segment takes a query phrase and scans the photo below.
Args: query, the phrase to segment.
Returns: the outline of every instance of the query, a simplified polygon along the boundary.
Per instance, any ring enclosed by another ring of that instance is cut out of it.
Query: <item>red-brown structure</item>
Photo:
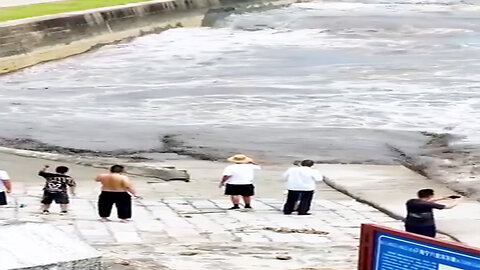
[[[361,228],[361,232],[359,254],[358,270],[374,270],[374,260],[375,254],[376,236],[378,233],[387,234],[395,237],[399,237],[421,243],[423,244],[446,248],[446,249],[453,250],[471,255],[480,257],[480,248],[476,248],[463,245],[460,243],[441,240],[394,229],[372,224],[362,224]],[[479,267],[474,269],[480,269]]]

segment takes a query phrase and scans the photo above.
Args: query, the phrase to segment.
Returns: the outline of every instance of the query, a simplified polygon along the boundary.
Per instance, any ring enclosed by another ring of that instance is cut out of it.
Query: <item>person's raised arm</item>
[[[447,196],[441,197],[430,199],[429,201],[433,202],[445,200],[452,199],[458,199],[462,197],[458,195],[449,195]]]
[[[7,193],[11,193],[12,188],[11,181],[9,180],[2,180],[5,187]]]
[[[446,197],[441,197],[433,198],[428,201],[432,202],[435,202],[444,200],[449,199],[450,196],[444,196]]]
[[[454,199],[453,202],[450,203],[444,206],[446,207],[443,209],[450,209],[456,207],[460,202],[460,200],[458,199]]]
[[[45,165],[39,172],[38,175],[43,176],[48,168],[49,168],[49,165]]]

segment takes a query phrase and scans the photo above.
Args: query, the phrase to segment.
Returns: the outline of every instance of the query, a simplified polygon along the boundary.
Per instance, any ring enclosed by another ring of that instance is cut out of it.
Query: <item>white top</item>
[[[252,184],[254,180],[255,172],[257,170],[261,170],[261,167],[257,165],[251,164],[235,164],[227,166],[224,170],[223,173],[224,176],[231,176],[226,182],[226,183],[235,185]]]
[[[318,171],[310,167],[303,166],[299,167],[294,167],[290,168],[285,172],[283,176],[287,181],[287,189],[295,191],[310,191],[315,190],[316,181],[317,182],[323,181],[323,175]]]
[[[10,178],[7,172],[2,170],[0,170],[0,192],[2,192],[6,190],[4,184],[3,185],[3,180],[10,180]]]

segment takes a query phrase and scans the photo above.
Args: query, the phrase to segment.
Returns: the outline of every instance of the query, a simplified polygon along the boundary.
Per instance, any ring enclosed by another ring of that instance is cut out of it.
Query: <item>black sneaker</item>
[[[245,205],[245,207],[243,208],[248,209],[254,209],[249,205]]]
[[[61,215],[65,215],[68,214],[68,211],[61,211],[60,213]]]
[[[238,205],[236,205],[228,209],[229,210],[241,209],[240,208]]]
[[[43,209],[42,214],[47,215],[50,213],[49,210],[44,210]]]

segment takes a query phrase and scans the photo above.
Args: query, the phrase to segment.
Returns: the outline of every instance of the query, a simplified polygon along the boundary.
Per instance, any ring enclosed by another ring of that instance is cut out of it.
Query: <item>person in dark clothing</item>
[[[287,200],[284,205],[283,212],[286,215],[290,215],[296,209],[299,215],[309,215],[310,206],[312,201],[316,183],[323,180],[323,174],[312,168],[315,163],[311,160],[303,160],[300,164],[300,166],[296,166],[289,169],[283,175],[287,182],[287,187],[288,191]]]
[[[70,191],[72,195],[75,195],[75,188],[76,184],[73,178],[66,174],[69,170],[69,168],[64,166],[58,166],[55,173],[45,172],[49,167],[47,164],[40,172],[39,170],[39,175],[45,178],[45,185],[43,189],[43,197],[41,203],[43,204],[42,208],[44,214],[49,214],[49,209],[52,202],[54,201],[58,204],[60,204],[61,214],[66,214],[68,211],[69,197],[67,191],[68,187],[70,187]]]
[[[418,234],[430,237],[436,237],[436,229],[433,212],[433,209],[438,209],[440,210],[453,208],[458,205],[460,196],[455,195],[438,198],[434,198],[434,191],[431,189],[422,189],[417,192],[418,199],[411,199],[406,202],[407,212],[407,216],[405,220],[405,227],[407,232]],[[437,201],[448,200],[448,199],[455,200],[448,205],[436,203]]]

